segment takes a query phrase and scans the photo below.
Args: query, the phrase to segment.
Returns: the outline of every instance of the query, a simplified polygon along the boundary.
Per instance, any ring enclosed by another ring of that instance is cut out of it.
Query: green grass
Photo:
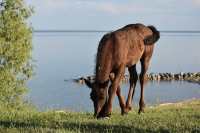
[[[137,114],[137,108],[125,116],[121,116],[119,110],[113,113],[111,119],[107,120],[97,120],[93,118],[92,113],[87,113],[81,112],[77,113],[73,112],[55,112],[57,111],[39,112],[31,108],[25,108],[21,110],[16,111],[11,109],[7,110],[1,106],[0,111],[0,132],[7,132],[11,133],[20,132],[32,132],[51,133],[57,132],[61,133],[70,132],[74,133],[79,132],[91,133],[98,132],[111,132],[115,133],[134,132],[141,133],[148,132],[152,133],[156,132],[169,133],[173,132],[182,133],[200,133],[200,100],[194,100],[190,101],[174,104],[162,106],[151,107],[147,107],[145,113],[140,115]]]

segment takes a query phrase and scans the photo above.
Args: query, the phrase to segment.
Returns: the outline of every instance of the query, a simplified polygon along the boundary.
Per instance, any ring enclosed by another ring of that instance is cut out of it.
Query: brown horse
[[[119,101],[121,109],[122,114],[129,113],[127,112],[131,110],[131,106],[136,84],[138,77],[136,69],[136,64],[140,59],[141,65],[141,72],[139,76],[141,88],[141,94],[139,104],[139,113],[144,111],[144,84],[147,70],[153,53],[154,47],[154,43],[160,38],[160,34],[154,26],[146,26],[142,24],[130,24],[120,29],[104,35],[99,44],[96,59],[95,82],[91,83],[89,80],[85,79],[87,86],[92,90],[90,94],[92,100],[94,105],[94,116],[98,118],[101,117],[110,117],[112,110],[112,105],[115,94],[117,94]],[[124,98],[121,94],[120,86],[120,82],[125,72],[127,66],[130,76],[130,86],[126,103],[125,102]],[[110,87],[108,87],[110,82]]]

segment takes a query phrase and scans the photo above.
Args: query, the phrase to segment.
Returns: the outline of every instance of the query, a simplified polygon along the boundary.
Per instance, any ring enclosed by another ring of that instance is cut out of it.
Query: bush
[[[32,47],[32,28],[28,25],[27,20],[30,16],[32,12],[31,8],[26,6],[23,0],[0,0],[0,104],[6,106],[12,107],[16,107],[22,104],[22,100],[23,94],[27,91],[26,82],[32,75],[31,55]]]

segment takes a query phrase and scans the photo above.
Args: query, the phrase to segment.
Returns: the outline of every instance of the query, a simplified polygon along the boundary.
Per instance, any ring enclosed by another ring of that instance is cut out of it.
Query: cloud
[[[52,0],[43,0],[42,2],[44,5],[45,6],[52,9],[60,8],[64,8],[62,7],[66,6],[67,2],[64,0],[56,0],[58,1]],[[41,3],[41,0],[40,1]]]
[[[36,12],[39,11],[40,13],[43,12],[55,11],[59,9],[63,9],[68,7],[72,5],[69,4],[72,3],[68,0],[56,0],[58,1],[52,0],[26,0],[26,2],[35,8]]]
[[[132,2],[128,1],[119,2],[121,1],[116,2],[112,1],[104,1],[106,0],[99,1],[95,1],[89,0],[81,1],[82,0],[76,2],[79,3],[79,7],[88,10],[101,12],[114,15],[126,14],[128,13],[147,12],[153,9],[151,8],[150,8],[146,5],[145,5],[141,2],[136,1]]]
[[[52,0],[26,0],[27,2],[28,3],[34,6],[36,10],[36,12],[39,11],[40,13],[43,12],[61,11],[79,12],[90,11],[90,12],[95,11],[111,14],[121,14],[138,12],[138,11],[142,12],[148,10],[144,6],[134,2],[120,2],[102,1],[84,0],[56,0],[58,1]]]
[[[106,12],[112,14],[119,14],[117,15],[122,14],[132,13],[139,12],[143,12],[147,10],[147,8],[145,8],[142,6],[138,4],[131,3],[127,3],[121,4],[123,3],[119,3],[103,2],[105,3],[101,3],[97,5],[96,4],[96,9],[100,11]]]
[[[108,29],[114,25],[120,25],[125,23],[129,23],[133,21],[141,21],[147,23],[155,23],[161,26],[170,25],[168,26],[175,25],[178,27],[185,25],[189,25],[191,27],[190,23],[195,23],[194,25],[197,27],[200,24],[196,24],[198,21],[191,21],[198,18],[200,6],[200,0],[163,0],[165,1],[157,0],[152,1],[142,0],[117,0],[119,1],[113,0],[81,0],[25,0],[28,4],[34,7],[35,11],[31,19],[33,23],[38,29],[42,27],[42,28],[55,27],[67,27],[71,28],[71,26],[78,27],[83,27],[87,26],[91,28],[92,27],[96,27],[98,28],[103,27],[103,29]],[[101,20],[105,20],[109,23],[106,24]],[[169,21],[169,24],[164,22]],[[180,22],[177,24],[176,22]],[[181,22],[178,21],[181,20]]]
[[[196,6],[200,6],[200,0],[193,0],[193,2]]]
[[[56,14],[63,14],[68,15],[72,14],[77,15],[83,14],[92,15],[100,14],[111,15],[124,15],[133,14],[135,15],[139,13],[140,14],[181,14],[186,12],[187,13],[188,11],[193,12],[194,8],[198,9],[200,6],[200,0],[192,0],[190,1],[186,0],[182,0],[182,6],[179,6],[179,5],[181,1],[179,0],[164,0],[166,1],[155,0],[154,2],[142,0],[129,1],[127,0],[121,1],[117,1],[117,2],[112,0],[110,1],[104,0],[98,1],[100,0],[56,0],[58,1],[52,0],[25,0],[27,1],[32,5],[35,7],[35,12],[40,14],[41,15],[45,15],[45,14],[49,15]]]

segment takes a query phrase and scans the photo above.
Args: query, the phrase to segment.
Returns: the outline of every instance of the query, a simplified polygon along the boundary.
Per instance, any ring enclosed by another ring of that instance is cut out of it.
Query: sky
[[[142,23],[146,25],[152,25],[156,26],[160,30],[200,30],[200,0],[24,0],[28,5],[33,7],[35,12],[30,19],[31,24],[35,30],[99,30],[113,30],[132,23]]]

